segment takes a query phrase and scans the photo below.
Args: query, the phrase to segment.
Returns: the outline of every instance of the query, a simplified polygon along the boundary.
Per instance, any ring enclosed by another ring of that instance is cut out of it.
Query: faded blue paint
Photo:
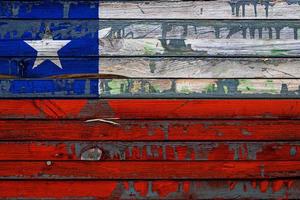
[[[14,1],[2,0],[0,3],[0,18],[22,18],[55,19],[68,18],[72,19],[79,18],[98,18],[98,1],[79,1],[49,0],[25,1]]]
[[[65,79],[57,80],[59,79],[38,80],[30,79],[32,80],[24,79],[22,80],[0,80],[0,98],[23,97],[37,97],[41,98],[46,97],[82,97],[89,98],[98,97],[98,79],[91,80],[73,79]]]

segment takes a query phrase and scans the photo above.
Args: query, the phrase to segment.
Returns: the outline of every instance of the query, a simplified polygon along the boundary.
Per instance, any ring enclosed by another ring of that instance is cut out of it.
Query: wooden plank
[[[278,58],[208,58],[188,57],[182,58],[178,57],[160,58],[145,57],[141,58],[137,57],[131,58],[127,57],[117,58],[119,57],[109,58],[100,57],[99,72],[102,75],[116,75],[131,78],[300,78],[300,60],[296,58],[284,58],[286,59]],[[29,76],[33,76],[30,73]]]
[[[57,141],[70,140],[77,141],[79,140],[90,141],[94,140],[99,141],[188,141],[235,141],[239,140],[248,141],[286,141],[290,140],[295,141],[300,140],[300,121],[296,120],[183,120],[121,120],[112,119],[108,120],[96,120],[88,122],[81,120],[0,120],[0,141],[7,141],[13,140],[24,141],[42,141],[53,140]]]
[[[66,78],[85,78],[89,77],[106,78],[116,77],[123,78],[208,78],[300,78],[300,60],[296,58],[219,58],[177,57],[170,57],[166,58],[144,57],[143,58],[137,57],[115,57],[111,58],[101,57],[87,57],[83,58],[77,57],[68,58],[64,57],[59,58],[57,57],[50,58],[55,62],[67,63],[75,61],[77,64],[73,71],[53,71],[49,73],[49,71],[31,70],[33,64],[36,59],[41,61],[47,59],[46,57],[31,58],[11,57],[0,57],[0,66],[4,68],[0,70],[0,78]],[[95,68],[95,63],[99,63],[99,66]]]
[[[99,1],[76,1],[72,0],[66,1],[29,1],[9,1],[5,0],[1,2],[0,11],[0,18],[22,18],[29,19],[42,18],[59,19],[63,18],[70,19],[84,18],[95,19],[99,18],[104,19],[108,19],[112,18],[119,19],[133,18],[150,19],[156,18],[181,19],[213,19],[217,18],[222,19],[294,19],[299,19],[299,14],[300,9],[298,5],[299,1],[291,1],[287,0],[281,1],[251,1],[241,0],[237,1],[229,0],[197,1],[172,1],[168,0],[160,1],[103,1],[99,3]]]
[[[103,19],[116,18],[122,19],[131,18],[135,19],[139,18],[156,19],[217,19],[272,19],[299,19],[300,17],[299,13],[300,9],[298,0],[292,1],[288,0],[278,1],[272,0],[268,1],[228,0],[198,1],[168,1],[136,1],[114,2],[101,2],[100,4],[99,17]]]
[[[1,98],[51,98],[300,98],[300,79],[94,79],[77,79],[57,79],[5,79],[0,80],[0,94]]]
[[[264,40],[299,40],[299,34],[300,24],[299,20],[268,20],[270,19],[262,20],[220,20],[216,19],[208,20],[158,20],[160,19],[152,20],[141,19],[139,20],[131,19],[133,20],[100,20],[99,25],[99,39],[152,39],[169,40],[173,39],[182,40],[182,39],[189,40],[196,39],[200,40],[207,39],[229,39],[227,40],[241,39],[241,41],[248,41],[251,39],[255,41]],[[10,27],[16,25],[8,20]],[[82,22],[76,22],[82,24],[87,23],[84,19]],[[174,42],[168,47],[177,46]],[[34,26],[28,24],[27,27]],[[67,24],[76,24],[74,22]],[[65,33],[66,35],[70,35],[70,33]],[[179,41],[177,45],[180,45]]]
[[[232,56],[275,57],[297,57],[299,54],[299,44],[298,39],[299,21],[275,21],[265,20],[261,21],[249,20],[231,20],[219,21],[215,20],[205,21],[195,21],[163,20],[151,21],[134,20],[130,21],[105,21],[100,27],[99,35],[100,39],[100,55],[107,56],[222,56]]]
[[[0,119],[80,119],[95,120],[134,119],[198,119],[290,119],[299,119],[300,113],[300,100],[294,99],[287,100],[287,99],[278,100],[264,99],[247,99],[242,100],[236,99],[229,99],[225,100],[219,99],[187,99],[181,100],[177,99],[158,99],[154,100],[144,99],[108,99],[95,100],[79,99],[75,100],[65,99],[48,99],[43,100],[23,99],[20,105],[20,99],[12,99],[8,100],[0,100]]]
[[[123,142],[99,142],[95,141],[91,142],[74,142],[70,141],[58,142],[0,142],[0,160],[4,161],[27,160],[70,160],[74,161],[79,160],[106,161],[150,161],[148,160],[158,161],[224,161],[222,160],[231,161],[237,160],[252,161],[252,160],[261,161],[269,160],[276,161],[300,161],[300,155],[300,143],[298,142],[194,142]]]
[[[221,79],[100,79],[99,96],[107,98],[175,98],[248,98],[280,98],[299,97],[300,80],[296,79]]]
[[[39,56],[53,55],[57,54],[57,48],[45,48],[42,38],[47,34],[57,42],[61,40],[68,40],[69,42],[60,53],[60,57],[115,56],[156,56],[160,55],[171,56],[246,56],[263,57],[267,56],[274,57],[298,57],[299,51],[299,36],[300,22],[295,20],[278,21],[266,20],[261,21],[251,20],[190,20],[186,21],[178,20],[131,20],[127,21],[111,20],[0,20],[0,27],[3,30],[0,34],[0,57],[34,57],[37,55],[35,50],[28,45],[28,42],[34,40],[37,47],[40,47]]]
[[[280,179],[278,180],[218,180],[174,181],[169,180],[165,181],[100,181],[96,180],[92,181],[48,181],[44,180],[28,181],[0,181],[0,197],[3,198],[26,198],[36,199],[43,198],[76,198],[82,199],[86,198],[109,199],[149,199],[180,199],[184,200],[188,198],[199,199],[208,199],[225,198],[232,199],[237,197],[251,199],[251,198],[264,199],[297,199],[300,194],[300,184],[298,179]]]
[[[99,8],[98,1],[84,1],[80,0],[78,1],[70,0],[64,1],[66,0],[56,0],[44,1],[40,0],[30,1],[14,1],[2,0],[0,6],[0,18],[6,18],[37,19],[35,18],[42,19],[60,19],[65,18],[69,19],[86,18],[93,18],[98,19],[98,10]]]
[[[29,162],[21,161],[14,162],[10,161],[2,161],[0,167],[0,179],[17,179],[21,180],[26,179],[86,179],[100,179],[111,180],[129,179],[133,180],[142,179],[154,179],[152,180],[169,179],[185,180],[194,179],[244,179],[289,178],[295,178],[300,176],[300,161],[214,161],[179,161],[175,162],[171,161],[160,162],[152,161],[143,162],[135,161],[102,161],[98,162],[76,161],[33,161]]]
[[[183,40],[173,39],[169,40],[149,39],[116,39],[112,40],[106,39],[100,39],[100,55],[103,56],[196,56],[211,57],[215,56],[222,57],[226,56],[237,57],[298,57],[300,52],[300,42],[293,40],[256,40],[230,39],[197,39]]]

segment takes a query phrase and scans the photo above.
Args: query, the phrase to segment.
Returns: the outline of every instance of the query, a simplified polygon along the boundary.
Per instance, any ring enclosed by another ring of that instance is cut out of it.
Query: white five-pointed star
[[[53,37],[51,33],[46,31],[46,32],[43,37],[42,40],[37,40],[23,41],[25,42],[37,51],[37,57],[32,68],[33,69],[37,67],[44,62],[44,61],[49,60],[62,70],[62,66],[57,52],[72,40],[53,40]]]

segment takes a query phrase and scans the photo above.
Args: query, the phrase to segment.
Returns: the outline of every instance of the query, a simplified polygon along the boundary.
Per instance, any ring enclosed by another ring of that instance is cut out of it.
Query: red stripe
[[[65,118],[72,119],[110,118],[133,119],[197,119],[209,119],[216,118],[220,119],[229,118],[237,119],[254,118],[265,118],[269,119],[280,118],[290,119],[295,118],[300,119],[300,100],[232,100],[155,100],[143,100],[139,99],[125,100],[21,100],[0,100],[0,116],[2,119],[9,118],[32,118],[47,119],[51,118],[60,119]]]
[[[260,143],[256,142],[248,143],[243,142],[237,143],[220,142],[208,143],[210,142],[200,143],[197,142],[189,143],[182,142],[178,143],[151,143],[147,142],[133,143],[117,143],[113,142],[99,143],[94,142],[90,143],[80,142],[76,143],[72,142],[55,143],[47,142],[35,142],[19,143],[11,142],[9,143],[0,143],[0,160],[100,160],[155,160],[159,161],[172,160],[232,160],[300,160],[300,153],[296,153],[300,151],[300,143],[288,144],[290,143]]]
[[[184,180],[193,179],[220,179],[277,178],[293,178],[300,176],[300,161],[238,161],[234,162],[228,161],[205,161],[201,162],[193,161],[189,162],[185,161],[169,162],[163,162],[147,161],[149,162],[125,161],[121,162],[115,161],[92,162],[82,161],[78,161],[30,162],[6,162],[2,161],[0,167],[0,177],[8,179],[180,179]]]
[[[247,181],[235,180],[223,181],[225,180],[207,181],[95,181],[9,181],[0,181],[0,198],[72,198],[76,197],[104,199],[131,199],[142,198],[146,199],[151,197],[155,199],[186,199],[190,197],[194,199],[204,199],[228,198],[232,199],[237,197],[242,198],[249,198],[272,199],[276,198],[285,199],[292,198],[294,199],[299,197],[300,189],[300,184],[299,180],[263,180],[259,181],[255,180]]]
[[[143,140],[166,141],[187,140],[191,141],[200,140],[286,140],[300,140],[300,120],[208,120],[156,120],[152,121],[144,120],[110,120],[119,124],[115,125],[109,123],[97,122],[92,122],[88,123],[82,120],[0,120],[0,140],[99,140],[103,141],[108,140],[133,141]]]

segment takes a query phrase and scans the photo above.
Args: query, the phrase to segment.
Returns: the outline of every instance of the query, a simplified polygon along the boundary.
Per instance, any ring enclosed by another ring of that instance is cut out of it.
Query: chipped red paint
[[[180,100],[158,99],[154,100],[146,99],[134,99],[88,100],[68,100],[51,99],[47,100],[22,100],[22,104],[19,100],[0,100],[0,119],[14,118],[25,119],[92,119],[96,118],[107,119],[115,118],[124,119],[246,119],[250,118],[261,119],[300,119],[300,100],[296,99],[282,100],[247,99],[242,100],[236,99],[221,100],[213,99],[201,99]]]
[[[299,180],[288,180],[281,179],[277,180],[232,180],[226,181],[222,180],[214,181],[143,181],[101,181],[97,180],[91,181],[43,181],[39,180],[35,181],[0,181],[0,198],[74,198],[74,196],[80,198],[115,199],[139,199],[143,198],[160,199],[210,199],[221,198],[232,199],[237,197],[245,199],[246,198],[264,199],[268,198],[273,199],[295,199],[299,197],[300,191],[300,184]]]
[[[183,180],[196,179],[247,179],[251,178],[255,179],[276,178],[295,178],[300,176],[300,161],[188,161],[178,161],[174,162],[170,161],[159,162],[151,161],[104,161],[100,162],[74,161],[56,161],[52,162],[38,161],[2,161],[0,167],[0,177],[3,179],[85,179],[107,179],[119,180],[129,179],[133,180],[142,179],[153,179],[157,180],[166,179],[179,179]]]
[[[107,140],[122,141],[143,141],[147,140],[152,141],[179,141],[183,140],[187,141],[228,140],[228,141],[241,140],[247,141],[254,140],[264,140],[268,141],[281,140],[300,140],[300,120],[111,120],[119,125],[117,125],[101,122],[90,122],[88,123],[83,120],[0,120],[0,140],[30,140],[99,140],[103,141]]]
[[[66,142],[32,142],[0,142],[0,160],[100,160],[104,161],[114,160],[118,161],[125,160],[139,160],[143,161],[152,160],[162,161],[173,160],[181,161],[198,160],[224,161],[245,160],[255,160],[259,161],[270,160],[293,160],[295,161],[300,160],[300,142],[213,142],[128,142]]]

